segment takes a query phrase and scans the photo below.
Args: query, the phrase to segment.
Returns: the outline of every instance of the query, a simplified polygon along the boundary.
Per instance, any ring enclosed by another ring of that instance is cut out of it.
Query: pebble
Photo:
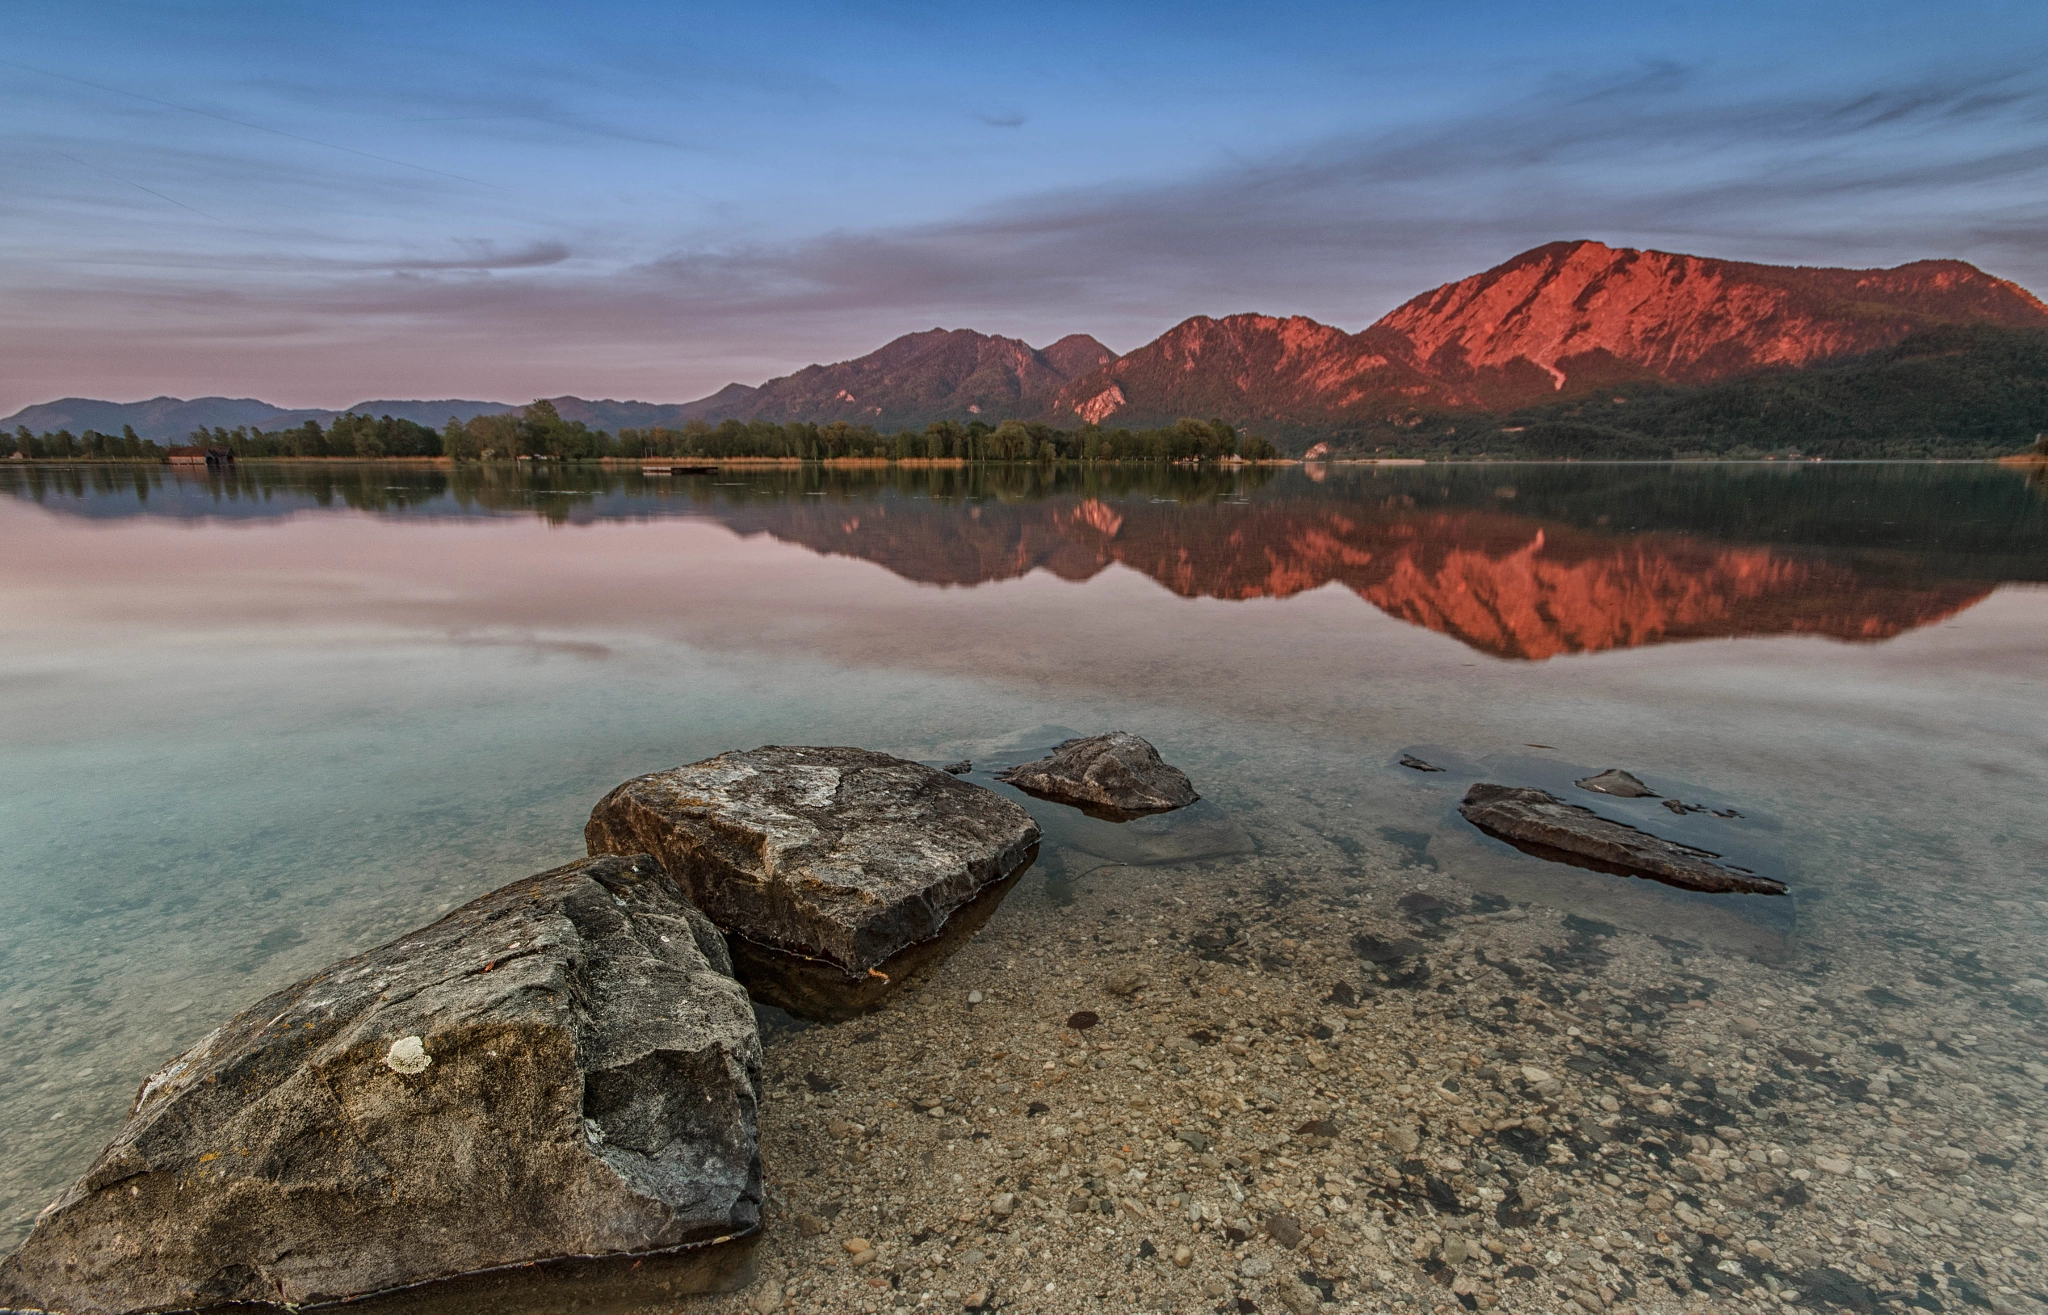
[[[749,1297],[747,1304],[757,1315],[769,1315],[783,1305],[785,1296],[782,1284],[778,1280],[770,1279],[759,1285]]]
[[[1172,1261],[1175,1267],[1184,1269],[1189,1267],[1192,1263],[1194,1254],[1192,1248],[1184,1244],[1177,1247],[1173,1254]]]
[[[967,1003],[971,1006],[978,1006],[984,1002],[984,993],[978,990],[970,991],[967,997]]]
[[[1830,1174],[1838,1176],[1846,1175],[1852,1172],[1853,1166],[1851,1162],[1842,1158],[1826,1156],[1816,1156],[1815,1161],[1816,1166]]]

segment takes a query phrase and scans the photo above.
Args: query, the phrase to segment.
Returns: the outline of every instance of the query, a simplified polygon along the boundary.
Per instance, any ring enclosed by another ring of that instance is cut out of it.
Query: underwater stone
[[[1715,864],[1717,854],[1667,840],[1602,817],[1581,806],[1570,804],[1540,789],[1481,783],[1471,786],[1460,805],[1460,813],[1478,828],[1538,857],[1620,875],[1644,877],[1691,890],[1713,893],[1787,894],[1783,882]]]
[[[1593,776],[1575,781],[1575,785],[1588,791],[1626,798],[1659,798],[1644,783],[1630,773],[1619,769],[1607,769]]]
[[[997,778],[1031,794],[1083,808],[1092,814],[1118,820],[1178,809],[1194,803],[1200,797],[1182,771],[1164,763],[1152,744],[1142,738],[1121,731],[1062,742],[1048,757],[1005,770]]]

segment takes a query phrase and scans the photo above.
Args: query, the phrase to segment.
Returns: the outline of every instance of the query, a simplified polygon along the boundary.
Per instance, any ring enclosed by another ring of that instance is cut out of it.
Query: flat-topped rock
[[[982,918],[1035,857],[1040,830],[1023,809],[992,791],[926,765],[858,748],[768,746],[636,778],[616,788],[594,808],[584,834],[591,853],[649,852],[658,856],[698,906],[732,937],[737,970],[755,996],[814,1017],[864,1008],[883,990]]]
[[[1155,748],[1143,738],[1119,731],[1067,741],[1057,746],[1048,757],[1004,770],[997,778],[1034,795],[1077,806],[1096,815],[1118,820],[1173,810],[1190,805],[1200,798],[1183,772],[1163,762]]]
[[[216,1030],[143,1083],[128,1121],[80,1181],[44,1212],[24,1245],[0,1264],[0,1305],[95,1315],[245,1303],[308,1305],[561,1258],[699,1250],[707,1264],[758,1225],[763,1187],[756,1132],[762,1058],[750,1002],[730,973],[724,941],[651,856],[593,858],[516,882],[454,911],[436,923],[274,993]]]
[[[1622,875],[1645,877],[1687,889],[1713,893],[1786,894],[1787,890],[1782,882],[1716,863],[1720,855],[1664,839],[1608,819],[1535,788],[1481,783],[1471,786],[1459,807],[1462,815],[1480,829],[1537,856]]]

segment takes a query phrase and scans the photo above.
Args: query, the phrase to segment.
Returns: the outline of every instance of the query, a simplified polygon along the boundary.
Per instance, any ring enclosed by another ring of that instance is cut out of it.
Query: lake
[[[248,466],[218,475],[139,467],[0,467],[0,780],[0,1218],[12,1243],[118,1126],[142,1077],[258,996],[520,876],[578,858],[590,805],[626,777],[757,744],[854,744],[931,762],[1015,762],[1069,736],[1117,727],[1148,737],[1203,792],[1204,830],[1119,830],[1040,805],[1047,851],[989,925],[1010,946],[1127,916],[1138,889],[1151,891],[1184,946],[1227,926],[1307,927],[1276,965],[1217,950],[1197,972],[1342,975],[1370,999],[1403,1000],[1401,975],[1346,947],[1345,928],[1465,926],[1431,984],[1486,975],[1485,916],[1510,914],[1725,1003],[1738,1022],[1655,1051],[1677,1082],[1764,1083],[1828,1126],[1871,1178],[1844,1177],[1825,1263],[1881,1288],[1895,1279],[1841,1239],[1897,1181],[1953,1204],[1949,1229],[1898,1222],[1901,1275],[1950,1253],[1983,1258],[1979,1286],[2039,1287],[2038,1168],[2048,1024],[2048,496],[2020,472],[1992,465],[1498,465],[1154,471],[746,468],[669,479],[589,467]],[[1481,834],[1456,814],[1463,788],[1477,780],[1539,786],[1782,877],[1790,898],[1708,896],[1544,861]],[[1513,1015],[1468,1008],[1490,1057],[1540,1044],[1613,1055],[1678,1033],[1662,1009],[1646,1022],[1582,954],[1571,1034],[1518,1040]],[[1612,766],[1703,812],[1588,798],[1571,781]],[[1012,983],[1019,1015],[1067,1007],[1073,979]],[[777,1023],[769,1047],[831,1046],[841,1030]],[[1740,1227],[1790,1207],[1753,1191]],[[1246,1014],[1218,1026],[1280,1030]],[[793,1130],[784,1163],[812,1153]]]

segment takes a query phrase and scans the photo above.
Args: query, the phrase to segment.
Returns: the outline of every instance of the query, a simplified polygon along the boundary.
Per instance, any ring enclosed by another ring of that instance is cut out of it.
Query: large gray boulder
[[[590,858],[504,887],[393,943],[335,965],[260,1001],[145,1081],[128,1121],[82,1179],[42,1214],[26,1242],[0,1265],[0,1305],[95,1315],[255,1302],[302,1305],[556,1258],[701,1249],[706,1263],[758,1226],[763,1181],[755,1128],[762,1059],[749,999],[732,977],[724,941],[651,856]]]
[[[1146,739],[1123,732],[1109,733],[1067,741],[1057,746],[1048,757],[1006,769],[997,778],[1034,795],[1081,807],[1084,811],[1113,820],[1124,820],[1189,806],[1199,798],[1185,774],[1165,762]]]
[[[1714,893],[1787,894],[1787,888],[1779,881],[1713,862],[1720,855],[1664,839],[1602,817],[1581,806],[1568,803],[1540,789],[1481,783],[1471,786],[1459,807],[1462,815],[1480,829],[1537,856],[1622,875],[1646,877],[1686,889]]]
[[[812,1017],[839,1017],[868,1008],[925,962],[945,953],[986,916],[1034,858],[1041,831],[1023,809],[993,792],[922,764],[858,748],[768,746],[636,778],[611,791],[594,809],[584,832],[590,853],[651,853],[658,856],[697,905],[731,937],[737,972],[756,998]]]

